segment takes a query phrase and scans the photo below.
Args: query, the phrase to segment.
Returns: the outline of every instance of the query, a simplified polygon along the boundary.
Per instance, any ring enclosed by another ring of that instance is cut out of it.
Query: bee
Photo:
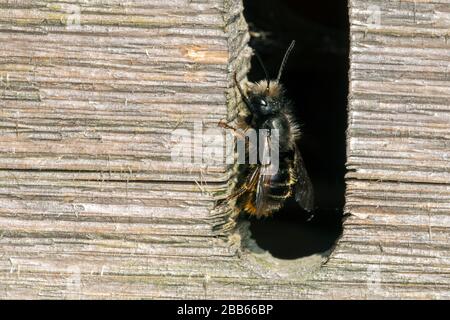
[[[271,81],[260,57],[256,54],[267,79],[254,83],[250,83],[247,92],[242,89],[235,73],[234,80],[244,103],[246,116],[237,120],[243,132],[251,128],[258,132],[262,129],[270,133],[262,137],[258,135],[258,145],[270,151],[273,147],[274,139],[270,132],[277,130],[278,158],[278,169],[274,171],[270,164],[265,163],[259,153],[257,162],[252,164],[248,163],[237,165],[236,182],[232,193],[226,200],[236,200],[236,214],[243,212],[252,216],[261,217],[269,216],[283,207],[286,200],[292,196],[301,207],[309,212],[313,210],[313,188],[302,159],[297,143],[300,137],[300,129],[293,116],[293,105],[286,97],[285,90],[280,82],[280,79],[290,53],[296,42],[292,41],[284,56],[276,79]],[[220,126],[238,131],[238,129],[223,123]],[[252,149],[247,143],[246,153]]]

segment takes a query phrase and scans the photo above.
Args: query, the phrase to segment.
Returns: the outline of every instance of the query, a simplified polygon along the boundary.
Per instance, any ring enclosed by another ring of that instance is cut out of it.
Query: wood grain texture
[[[449,0],[437,1],[373,1],[351,0],[350,4],[351,24],[351,55],[348,145],[346,211],[352,215],[345,222],[343,235],[335,252],[326,268],[342,286],[352,286],[356,291],[344,293],[337,287],[330,292],[345,297],[419,298],[450,298],[450,104],[450,46],[448,39],[450,32],[450,4]]]
[[[449,62],[450,1],[446,0],[412,1],[350,0],[351,38],[347,192],[346,211],[352,215],[345,221],[344,233],[326,264],[320,255],[292,261],[275,259],[254,244],[244,223],[233,231],[224,228],[230,214],[224,209],[214,209],[214,202],[228,191],[229,166],[223,164],[175,163],[170,160],[171,134],[175,129],[193,129],[194,122],[202,120],[204,128],[216,128],[218,121],[233,115],[238,100],[231,75],[236,69],[243,78],[249,69],[248,34],[240,0],[138,0],[60,1],[14,1],[0,1],[0,290],[0,298],[105,298],[193,298],[329,298],[450,298],[450,170],[450,95]]]
[[[231,68],[247,71],[249,54],[247,29],[241,13],[242,7],[239,1],[138,0],[130,1],[0,1],[0,183],[0,298],[71,298],[71,276],[80,277],[79,297],[167,297],[171,285],[164,280],[167,276],[194,277],[204,269],[236,255],[237,247],[231,245],[222,227],[228,220],[228,213],[220,210],[212,211],[217,195],[227,192],[229,172],[224,164],[171,161],[172,131],[184,129],[191,133],[200,122],[204,130],[217,127],[218,120],[227,119]],[[132,285],[141,276],[147,279],[159,277],[160,289],[146,280],[138,286],[149,285],[147,292]],[[97,269],[107,282],[85,278]],[[130,282],[130,294],[119,288]],[[200,148],[195,144],[193,152]]]

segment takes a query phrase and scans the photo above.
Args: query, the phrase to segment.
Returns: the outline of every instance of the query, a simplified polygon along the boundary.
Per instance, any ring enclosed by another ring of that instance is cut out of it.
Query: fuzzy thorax
[[[270,81],[270,85],[267,91],[267,82],[266,80],[262,80],[256,83],[250,83],[249,86],[248,91],[251,92],[256,95],[264,95],[273,98],[279,97],[284,91],[282,84],[279,83],[275,80]]]

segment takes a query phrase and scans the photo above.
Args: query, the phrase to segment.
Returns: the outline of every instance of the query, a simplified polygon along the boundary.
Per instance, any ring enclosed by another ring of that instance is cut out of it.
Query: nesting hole
[[[276,213],[273,217],[260,219],[244,217],[238,219],[249,221],[251,236],[259,250],[268,251],[274,258],[285,259],[296,259],[317,254],[328,255],[341,234],[345,188],[345,171],[346,149],[345,134],[347,117],[349,24],[346,1],[320,0],[313,2],[293,0],[281,0],[276,2],[269,0],[244,0],[244,13],[253,36],[249,45],[259,54],[272,77],[276,77],[280,63],[287,47],[292,40],[296,39],[296,46],[290,57],[281,81],[287,90],[287,95],[294,103],[296,116],[302,128],[302,138],[299,145],[305,164],[313,183],[315,192],[315,210],[312,217],[298,206],[294,200],[290,200],[282,210]],[[255,56],[252,61],[252,67],[248,77],[251,82],[265,78],[263,72]]]

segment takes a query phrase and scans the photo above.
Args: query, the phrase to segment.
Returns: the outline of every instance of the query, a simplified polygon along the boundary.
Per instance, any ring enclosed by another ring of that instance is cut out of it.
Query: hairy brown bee
[[[246,129],[251,128],[257,131],[264,129],[269,132],[276,129],[278,137],[278,170],[274,172],[268,172],[270,165],[262,162],[260,156],[255,164],[246,163],[237,165],[237,181],[232,194],[227,198],[236,200],[236,211],[259,217],[268,216],[282,207],[287,199],[293,195],[300,206],[310,212],[313,208],[313,188],[296,143],[300,137],[300,130],[292,115],[292,105],[285,95],[285,90],[280,82],[280,78],[288,57],[295,44],[294,40],[285,54],[276,79],[271,81],[261,60],[257,55],[259,61],[266,75],[266,79],[259,82],[250,84],[246,94],[240,86],[235,73],[235,81],[247,110],[247,117],[239,119]],[[258,145],[264,145],[269,151],[272,147],[273,141],[270,134],[261,139],[258,135]]]

